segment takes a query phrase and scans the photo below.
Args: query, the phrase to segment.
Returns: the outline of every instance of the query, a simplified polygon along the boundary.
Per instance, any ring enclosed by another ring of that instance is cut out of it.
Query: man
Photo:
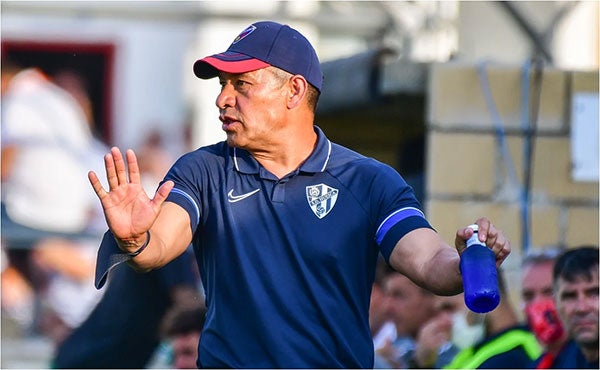
[[[386,276],[393,272],[385,260],[380,256],[377,261],[375,277],[371,292],[369,312],[369,325],[373,339],[374,349],[376,352],[387,344],[392,342],[396,337],[396,329],[394,323],[391,321],[387,302],[388,302],[384,289],[384,283]]]
[[[566,251],[557,260],[553,271],[554,293],[557,311],[571,340],[556,356],[553,363],[553,368],[599,368],[599,279],[598,275],[599,255],[597,246],[585,246]]]
[[[536,251],[532,251],[525,256],[522,263],[521,272],[521,293],[522,303],[526,306],[532,303],[540,300],[553,299],[552,274],[555,261],[559,254],[559,250],[551,250],[540,252]]]
[[[197,304],[191,305],[187,304],[179,304],[170,309],[164,319],[162,326],[162,332],[163,340],[168,343],[171,351],[169,363],[164,365],[178,369],[185,369],[196,368],[196,363],[198,351],[198,342],[201,335],[206,313],[206,309],[203,304]]]
[[[1,66],[1,166],[2,196],[0,204],[2,247],[10,266],[2,273],[2,309],[26,330],[45,335],[57,343],[74,327],[84,320],[101,296],[91,285],[97,241],[103,233],[92,230],[102,211],[84,179],[88,169],[96,163],[101,164],[98,154],[107,150],[93,135],[83,110],[73,96],[39,68],[24,65],[3,54]]]
[[[450,354],[445,351],[451,348],[442,344],[449,342],[451,322],[442,319],[441,303],[435,295],[417,285],[404,275],[396,272],[389,275],[385,280],[384,285],[385,293],[389,300],[389,305],[398,337],[392,344],[392,348],[387,351],[379,351],[376,355],[376,363],[387,364],[387,368],[426,368],[441,364],[448,356],[452,357],[456,352],[453,348]],[[433,320],[439,315],[440,320],[433,324]],[[427,324],[432,324],[423,332],[422,330]]]
[[[473,338],[477,338],[471,333],[475,332],[472,328],[477,324],[470,325],[466,321],[466,317],[468,310],[464,301],[464,294],[452,296],[435,296],[435,316],[420,326],[416,341],[414,359],[414,364],[419,368],[441,368],[451,362],[451,361],[461,349],[469,345],[468,342]]]
[[[315,51],[306,38],[290,27],[273,22],[258,22],[245,29],[225,52],[198,60],[194,66],[195,75],[204,79],[218,77],[221,89],[216,101],[226,141],[185,154],[172,167],[152,200],[143,192],[135,153],[126,151],[127,170],[120,150],[113,147],[105,159],[109,190],[104,189],[93,171],[88,177],[103,206],[109,229],[99,253],[98,285],[102,284],[107,269],[125,259],[141,272],[166,264],[193,242],[206,295],[207,317],[199,344],[198,367],[312,367],[372,368],[374,354],[368,319],[369,299],[379,252],[391,266],[425,288],[439,294],[453,295],[462,291],[458,257],[472,231],[461,227],[454,236],[457,250],[448,246],[427,222],[409,186],[393,168],[330,142],[319,128],[313,125],[315,108],[324,81]],[[510,252],[510,242],[487,218],[479,218],[480,237],[496,255],[498,266]]]
[[[92,222],[91,216],[98,207],[82,175],[99,160],[92,160],[97,154],[106,150],[94,137],[83,111],[71,94],[58,86],[42,70],[33,67],[25,68],[10,60],[2,59],[2,217],[2,236],[12,248],[29,248],[41,239],[52,237],[95,236],[99,235],[84,235]]]
[[[555,307],[553,296],[553,269],[555,261],[559,254],[558,250],[550,249],[542,252],[532,251],[524,258],[522,265],[521,297],[528,324],[538,340],[544,347],[545,353],[536,362],[536,368],[552,368],[555,356],[562,348],[568,339]]]

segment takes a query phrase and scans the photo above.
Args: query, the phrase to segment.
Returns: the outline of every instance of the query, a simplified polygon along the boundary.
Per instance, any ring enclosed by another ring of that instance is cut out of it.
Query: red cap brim
[[[202,79],[209,79],[217,76],[219,71],[229,73],[244,73],[264,68],[270,66],[269,64],[257,59],[251,58],[240,60],[223,60],[214,56],[210,56],[196,61],[193,68],[196,76]]]

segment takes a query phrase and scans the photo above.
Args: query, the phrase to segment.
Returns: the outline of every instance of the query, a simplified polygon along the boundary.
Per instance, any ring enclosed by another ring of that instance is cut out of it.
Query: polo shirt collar
[[[318,126],[314,126],[314,129],[317,135],[317,143],[315,148],[308,158],[300,167],[300,171],[304,172],[313,173],[323,172],[326,168],[330,158],[332,148],[332,144],[322,131]],[[254,159],[250,153],[242,149],[233,147],[231,153],[234,166],[237,171],[247,174],[258,174],[260,170],[260,164]]]

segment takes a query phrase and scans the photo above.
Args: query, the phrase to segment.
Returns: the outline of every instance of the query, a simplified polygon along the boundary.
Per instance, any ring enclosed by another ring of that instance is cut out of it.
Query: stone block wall
[[[479,216],[489,216],[510,238],[514,250],[505,267],[510,270],[518,270],[522,257],[521,194],[525,161],[523,157],[526,132],[522,127],[522,66],[467,65],[456,63],[431,65],[426,93],[427,129],[426,177],[427,202],[425,206],[429,218],[451,245],[457,228],[472,222]],[[571,98],[575,92],[598,92],[598,72],[566,71],[544,68],[541,80],[541,89],[536,133],[532,142],[530,222],[530,247],[538,248],[550,245],[564,245],[571,247],[583,244],[598,244],[599,230],[598,204],[599,182],[576,182],[571,178],[570,133],[570,120]],[[529,95],[534,96],[533,74],[529,74]],[[486,101],[484,75],[487,79],[491,98]],[[491,115],[489,101],[493,101],[498,116]],[[516,283],[519,277],[511,274],[509,283]]]

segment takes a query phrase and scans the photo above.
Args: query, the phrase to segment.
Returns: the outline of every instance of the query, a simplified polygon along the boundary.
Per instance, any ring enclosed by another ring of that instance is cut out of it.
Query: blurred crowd
[[[450,297],[436,296],[418,286],[398,272],[391,271],[382,259],[372,294],[372,303],[378,307],[371,307],[371,328],[374,340],[375,368],[598,368],[598,246],[579,246],[571,248],[548,248],[530,251],[523,259],[521,271],[520,308],[513,304],[502,268],[498,273],[498,282],[501,298],[499,305],[487,314],[477,314],[467,308],[461,295]]]
[[[98,201],[87,180],[88,170],[104,173],[102,159],[108,148],[93,132],[93,109],[80,76],[67,69],[51,76],[36,68],[22,68],[8,60],[2,62],[2,315],[17,323],[25,335],[43,335],[53,340],[54,353],[50,368],[194,368],[206,309],[192,249],[161,269],[145,274],[138,274],[123,264],[112,270],[108,286],[99,291],[94,288],[95,255],[106,227]],[[373,334],[375,368],[598,368],[598,247],[580,247],[532,251],[524,257],[521,271],[520,308],[510,301],[511,292],[500,269],[498,281],[502,298],[498,307],[487,314],[477,314],[467,309],[462,295],[441,297],[424,290],[403,275],[390,269],[383,259],[379,261],[372,291],[369,322]],[[161,141],[161,133],[152,131],[136,151],[146,191],[151,195],[173,161]]]
[[[87,171],[104,172],[103,156],[110,150],[94,131],[93,108],[83,76],[67,68],[49,73],[37,67],[25,67],[3,55],[2,62],[2,101],[1,132],[2,136],[1,261],[1,303],[3,323],[11,322],[18,337],[48,337],[54,349],[54,360],[47,366],[78,368],[135,368],[164,358],[151,359],[162,340],[188,333],[186,318],[204,308],[203,296],[192,252],[187,253],[163,269],[147,274],[139,274],[128,268],[122,268],[113,272],[108,286],[100,291],[94,287],[96,253],[106,227],[101,206],[87,179]],[[148,130],[136,151],[145,189],[151,195],[174,161],[157,130]],[[181,349],[179,344],[176,351],[196,352],[196,346]],[[169,361],[180,361],[177,356],[170,356]],[[203,322],[199,318],[193,328]]]

